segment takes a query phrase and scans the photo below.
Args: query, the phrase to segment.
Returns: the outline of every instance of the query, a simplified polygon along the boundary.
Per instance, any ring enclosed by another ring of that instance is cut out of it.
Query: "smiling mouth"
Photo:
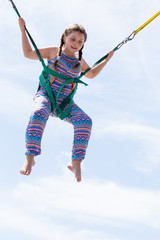
[[[72,49],[76,50],[77,48],[71,46]]]

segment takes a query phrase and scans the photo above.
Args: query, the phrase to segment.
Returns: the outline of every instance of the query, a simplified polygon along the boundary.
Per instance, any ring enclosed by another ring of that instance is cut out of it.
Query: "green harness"
[[[44,88],[46,88],[47,93],[51,103],[53,113],[54,113],[56,109],[56,116],[63,120],[64,118],[69,117],[70,117],[70,112],[72,107],[73,99],[75,93],[79,82],[87,86],[87,84],[81,80],[80,79],[89,71],[97,65],[108,57],[108,54],[104,56],[95,63],[92,67],[87,69],[85,72],[81,73],[79,77],[74,78],[70,78],[55,71],[47,67],[43,60],[35,43],[31,36],[26,27],[25,28],[26,32],[38,56],[41,63],[42,63],[43,69],[41,74],[39,78],[40,82],[40,85]],[[160,11],[159,11],[150,19],[136,30],[132,32],[129,36],[114,48],[113,51],[115,51],[119,49],[126,43],[134,38],[136,34],[152,21],[159,15],[160,15]],[[49,74],[62,79],[66,81],[62,84],[58,92],[56,98],[51,90],[49,78]],[[75,86],[71,93],[64,99],[60,105],[58,105],[58,101],[59,95],[62,90],[67,83],[75,83]],[[12,0],[9,0],[11,3],[19,18],[20,17],[21,17],[18,11],[18,10]],[[65,107],[68,105],[69,103],[69,105],[66,111],[64,111]]]
[[[47,67],[44,62],[43,59],[40,59],[41,62],[43,66],[43,70],[39,78],[40,81],[40,85],[44,88],[46,88],[47,93],[51,103],[52,108],[52,112],[54,113],[56,109],[56,116],[63,120],[64,118],[69,117],[70,117],[70,112],[72,107],[73,99],[75,93],[79,82],[87,86],[87,84],[79,79],[83,76],[82,75],[81,73],[79,77],[71,78],[70,78],[55,71]],[[59,90],[56,97],[55,97],[50,85],[49,76],[49,74],[62,79],[65,80],[64,82],[59,89]],[[60,93],[66,84],[68,84],[69,83],[75,83],[74,89],[72,91],[62,102],[59,106],[58,104],[58,101]],[[64,112],[65,107],[69,104],[68,108]]]

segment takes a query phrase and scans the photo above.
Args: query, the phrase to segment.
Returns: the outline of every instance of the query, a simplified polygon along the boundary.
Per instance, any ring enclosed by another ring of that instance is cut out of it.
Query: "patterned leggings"
[[[55,114],[51,114],[51,104],[49,99],[47,95],[43,94],[37,93],[35,97],[34,102],[33,108],[29,123],[26,130],[26,155],[32,155],[36,156],[40,154],[41,154],[41,141],[45,126],[48,119],[50,115],[55,116]],[[90,136],[91,132],[92,125],[92,121],[90,117],[85,114],[75,103],[73,103],[71,113],[71,117],[69,118],[65,118],[64,120],[72,124],[74,128],[74,137],[72,153],[72,160],[78,160],[82,161],[85,158],[86,150]]]

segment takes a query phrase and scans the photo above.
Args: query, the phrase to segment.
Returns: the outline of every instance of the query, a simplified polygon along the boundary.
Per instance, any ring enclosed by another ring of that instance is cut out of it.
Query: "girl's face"
[[[85,37],[83,33],[80,33],[79,31],[75,31],[71,33],[67,36],[64,36],[64,53],[66,50],[66,53],[71,54],[69,55],[74,56],[76,52],[78,52],[82,47],[85,41]]]

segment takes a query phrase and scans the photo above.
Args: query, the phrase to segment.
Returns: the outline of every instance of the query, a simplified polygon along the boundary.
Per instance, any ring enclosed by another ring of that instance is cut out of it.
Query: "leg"
[[[44,129],[50,113],[51,111],[51,105],[49,100],[47,96],[43,95],[37,94],[34,100],[34,103],[32,112],[29,123],[26,130],[26,159],[24,164],[20,172],[21,174],[28,175],[30,174],[32,167],[35,163],[34,160],[34,156],[40,155],[41,151],[41,141]]]
[[[67,121],[71,123],[74,127],[74,137],[72,153],[72,161],[68,166],[69,169],[74,172],[76,178],[79,183],[81,180],[81,167],[80,169],[81,162],[85,157],[89,139],[90,139],[92,125],[92,121],[90,117],[74,103],[73,104],[71,114],[71,118],[69,119],[64,119]]]

